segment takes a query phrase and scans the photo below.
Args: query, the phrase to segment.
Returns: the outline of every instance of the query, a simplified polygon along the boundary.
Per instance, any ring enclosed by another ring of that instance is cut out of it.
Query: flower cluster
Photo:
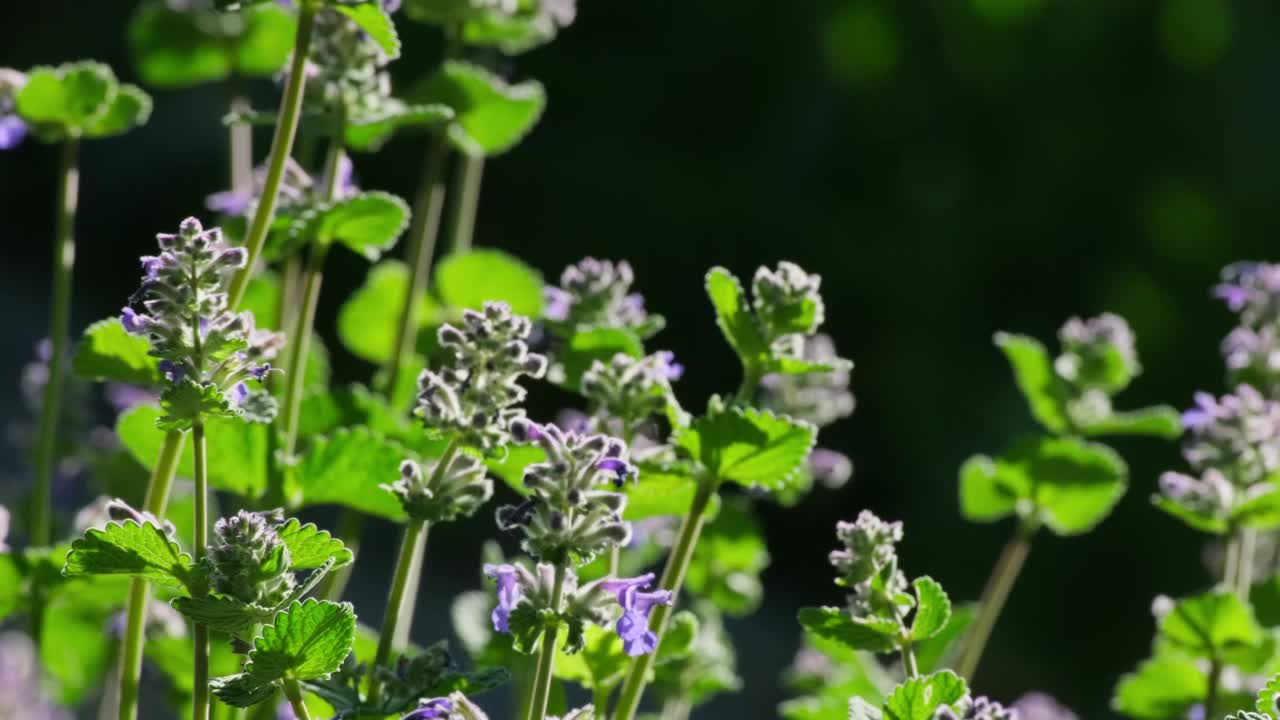
[[[326,9],[316,14],[314,38],[307,65],[306,103],[310,107],[345,119],[379,115],[391,98],[390,77],[383,69],[389,59],[379,43],[362,30],[352,19],[332,9]],[[390,13],[399,5],[398,0],[382,3]]]
[[[1058,334],[1062,350],[1053,363],[1055,374],[1065,384],[1067,411],[1074,425],[1086,425],[1103,420],[1113,414],[1111,396],[1127,387],[1141,372],[1142,368],[1138,360],[1134,334],[1123,318],[1110,312],[1087,319],[1072,317],[1060,329]]]
[[[753,306],[763,334],[780,356],[798,357],[802,354],[804,336],[811,334],[823,323],[825,314],[824,305],[820,292],[821,278],[817,275],[808,273],[794,263],[783,261],[772,271],[765,267],[758,268],[753,280]]]
[[[657,605],[671,605],[674,600],[673,594],[665,590],[648,591],[655,578],[652,573],[632,578],[604,578],[579,587],[576,572],[566,570],[560,606],[554,604],[554,566],[544,563],[538,564],[535,572],[517,564],[484,565],[484,574],[495,581],[498,603],[490,616],[496,632],[521,634],[521,624],[529,624],[525,619],[548,614],[565,618],[570,629],[570,645],[580,645],[582,628],[586,623],[604,624],[614,611],[621,609],[613,626],[628,655],[637,656],[654,652],[659,639],[649,628],[649,615]]]
[[[256,329],[252,313],[232,314],[227,307],[226,285],[230,274],[247,263],[247,250],[227,245],[218,229],[205,230],[195,218],[184,219],[177,234],[158,234],[161,255],[142,257],[143,283],[130,302],[142,302],[145,314],[126,306],[121,314],[124,330],[150,339],[152,356],[160,358],[159,368],[173,385],[166,393],[166,408],[175,422],[194,420],[199,414],[240,414],[251,394],[245,380],[263,380],[272,369],[269,362],[284,344],[282,334]]]
[[[626,428],[633,428],[666,408],[671,387],[669,383],[682,377],[683,368],[669,351],[660,351],[638,359],[619,352],[607,363],[596,359],[580,380],[580,390],[594,409],[598,419],[617,419]]]
[[[537,443],[546,454],[546,461],[526,466],[523,482],[530,492],[528,499],[518,506],[502,506],[496,514],[500,529],[522,531],[522,548],[535,557],[554,563],[576,562],[585,563],[614,546],[627,544],[631,526],[620,518],[627,499],[624,494],[595,489],[603,483],[620,487],[629,478],[638,477],[638,470],[626,460],[627,447],[621,440],[603,435],[585,435],[563,431],[553,425],[540,425],[521,418],[512,425],[511,431],[516,441]]]
[[[650,315],[646,312],[643,296],[630,292],[635,277],[630,264],[625,261],[613,262],[589,257],[565,268],[561,275],[560,287],[546,287],[544,316],[548,321],[568,329],[580,327],[606,327],[632,330],[642,337],[647,337],[660,330],[665,323],[660,316]]]
[[[1183,450],[1184,458],[1196,470],[1219,469],[1236,485],[1246,487],[1260,481],[1268,474],[1280,468],[1280,403],[1267,399],[1256,388],[1240,384],[1233,393],[1217,398],[1207,393],[1196,393],[1194,407],[1183,414],[1183,424],[1190,436]]]
[[[850,588],[852,592],[848,599],[851,614],[855,619],[872,615],[889,613],[893,620],[897,621],[897,609],[893,607],[892,597],[902,592],[907,586],[906,578],[897,567],[896,543],[903,538],[902,522],[885,522],[872,512],[863,510],[854,522],[839,522],[836,527],[837,538],[844,547],[830,553],[829,560],[838,573],[837,584]]]
[[[1162,474],[1158,480],[1161,497],[1196,515],[1225,521],[1237,504],[1238,494],[1235,487],[1220,470],[1210,468],[1204,472],[1199,479],[1185,474],[1169,471]]]
[[[531,328],[528,318],[514,314],[505,303],[486,302],[481,312],[464,310],[462,329],[445,323],[438,332],[438,339],[448,356],[439,372],[423,371],[418,380],[418,413],[430,427],[455,434],[463,443],[488,453],[494,452],[509,441],[511,422],[523,416],[523,409],[513,407],[524,399],[526,391],[518,382],[523,375],[538,379],[545,373],[547,362],[544,356],[529,352],[527,342]]]
[[[235,598],[243,602],[270,607],[278,606],[294,590],[295,582],[290,569],[290,557],[288,548],[275,529],[284,519],[280,510],[267,513],[240,510],[236,515],[218,520],[214,527],[215,541],[209,544],[207,559],[211,589],[220,594]]]
[[[1060,704],[1054,697],[1040,692],[1029,692],[1021,697],[1013,704],[1012,709],[1016,711],[1019,720],[1080,720],[1074,712]]]
[[[16,112],[16,97],[19,91],[25,86],[27,78],[23,73],[7,68],[0,68],[0,150],[8,150],[17,147],[25,138],[28,132],[27,125]]]
[[[331,181],[327,175],[322,175],[318,182],[313,178],[292,157],[285,160],[284,172],[277,196],[277,212],[286,215],[294,214],[319,204],[326,196]],[[254,211],[256,201],[262,194],[268,168],[265,163],[254,169],[251,187],[234,188],[209,195],[206,199],[206,207],[211,211],[230,216],[248,216]],[[338,200],[347,199],[359,193],[359,189],[354,180],[353,162],[345,154],[340,157],[335,170],[333,199]]]
[[[450,457],[438,459],[424,467],[411,459],[401,462],[399,479],[392,484],[379,486],[397,495],[408,516],[417,520],[432,522],[450,521],[460,517],[470,516],[493,495],[493,483],[486,475],[486,468],[480,460],[464,453],[453,453]]]
[[[1231,331],[1223,341],[1221,349],[1228,369],[1234,379],[1239,382],[1252,384],[1273,394],[1280,390],[1280,264],[1262,263],[1238,263],[1226,267],[1222,274],[1223,282],[1214,288],[1214,294],[1225,301],[1229,309],[1239,315],[1240,325]]]
[[[838,355],[832,337],[822,333],[816,333],[804,339],[802,359],[816,365],[826,365],[834,368],[828,372],[816,372],[799,375],[771,373],[760,379],[761,404],[773,410],[811,423],[820,429],[852,414],[856,404],[854,396],[850,390],[851,370],[849,362]],[[833,489],[843,486],[853,474],[852,461],[844,454],[831,449],[817,448],[810,454],[808,468],[811,476],[824,486]]]

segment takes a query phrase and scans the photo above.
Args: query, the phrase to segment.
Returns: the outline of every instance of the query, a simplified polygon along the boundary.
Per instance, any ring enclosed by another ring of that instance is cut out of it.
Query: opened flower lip
[[[484,575],[496,581],[498,605],[491,613],[491,619],[495,631],[502,633],[510,633],[509,622],[511,614],[523,596],[520,582],[521,578],[521,569],[517,566],[509,564],[494,565],[486,564],[483,568]]]
[[[624,651],[631,656],[645,655],[657,649],[658,637],[648,626],[650,613],[658,605],[671,605],[674,601],[674,594],[667,590],[645,591],[641,589],[651,585],[656,577],[652,572],[632,578],[616,578],[600,580],[597,586],[600,590],[614,594],[623,611],[615,626],[615,630],[623,642]]]
[[[596,464],[597,469],[614,474],[615,476],[614,483],[620,487],[624,484],[627,478],[631,478],[638,485],[639,471],[635,466],[620,458],[616,457],[605,457]]]
[[[400,720],[447,720],[455,708],[453,702],[446,696],[421,700],[418,708],[404,715]]]

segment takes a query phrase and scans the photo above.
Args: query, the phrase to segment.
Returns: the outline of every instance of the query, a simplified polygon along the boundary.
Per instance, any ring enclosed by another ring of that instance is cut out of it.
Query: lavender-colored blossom
[[[633,329],[645,337],[660,329],[663,323],[660,317],[647,315],[642,296],[630,291],[635,276],[631,267],[625,260],[616,262],[588,257],[565,268],[561,275],[559,287],[549,287],[544,290],[544,318],[571,330],[577,327],[604,327]]]
[[[624,429],[623,435],[631,435],[638,426],[667,409],[671,395],[671,382],[682,376],[684,368],[674,360],[674,354],[669,351],[660,351],[642,358],[634,358],[624,353],[616,353],[607,363],[596,359],[581,377],[579,389],[594,410],[596,423],[603,425],[612,420],[618,421]]]
[[[0,68],[0,150],[9,150],[19,146],[28,134],[27,124],[16,113],[16,97],[19,91],[25,86],[27,79],[23,73],[7,68]]]
[[[418,708],[403,716],[400,720],[448,720],[454,709],[454,703],[446,696],[421,700]]]
[[[509,633],[509,617],[522,597],[521,580],[521,567],[508,564],[496,565],[486,564],[483,569],[485,576],[495,580],[498,604],[490,615],[495,631],[503,633]]]
[[[1064,351],[1054,362],[1055,371],[1065,380],[1083,387],[1098,387],[1112,393],[1120,390],[1141,371],[1137,356],[1135,335],[1123,317],[1112,313],[1104,313],[1096,317],[1085,319],[1071,317],[1058,332]],[[1119,361],[1119,368],[1114,367],[1114,361]]]
[[[658,605],[671,605],[674,600],[673,594],[668,590],[646,591],[641,589],[652,585],[655,577],[652,572],[635,578],[602,580],[599,584],[601,590],[614,594],[623,611],[615,626],[616,632],[623,642],[624,650],[630,656],[646,655],[656,649],[658,641],[657,635],[649,629],[648,623],[651,610]]]
[[[1213,295],[1225,301],[1230,310],[1239,314],[1244,326],[1257,327],[1280,322],[1280,264],[1255,262],[1242,262],[1227,266],[1222,272],[1222,282],[1213,289]]]
[[[277,720],[296,720],[296,716],[291,705],[286,699],[277,704],[275,716]]]
[[[832,366],[831,372],[797,375],[768,374],[760,382],[762,403],[768,408],[824,427],[851,415],[855,408],[855,398],[850,390],[851,380],[850,362],[839,357],[833,340],[826,334],[818,333],[804,339],[801,358],[807,362]]]
[[[853,472],[852,461],[844,454],[837,451],[825,448],[815,448],[808,457],[808,464],[809,472],[819,484],[829,489],[837,489],[844,486],[852,476]]]
[[[277,212],[288,213],[320,201],[322,197],[320,188],[324,188],[323,184],[318,185],[298,163],[291,158],[286,163],[278,194]],[[249,216],[252,212],[256,201],[264,189],[268,166],[265,162],[254,169],[250,185],[216,192],[206,197],[205,204],[210,211],[230,216]],[[350,183],[350,173],[348,164],[347,185],[339,188],[342,198],[359,191]]]
[[[1039,692],[1029,692],[1020,697],[1010,708],[1017,712],[1018,720],[1080,720],[1074,712],[1058,703],[1056,699],[1047,694]]]
[[[614,482],[616,486],[621,487],[624,485],[627,478],[633,479],[634,483],[638,485],[639,479],[639,470],[633,465],[619,458],[610,458],[603,459],[597,463],[596,467],[601,470],[611,473],[615,476]]]
[[[1190,434],[1182,452],[1187,461],[1198,470],[1213,468],[1221,470],[1237,486],[1249,486],[1261,480],[1268,474],[1280,469],[1280,403],[1268,399],[1253,387],[1241,384],[1233,392],[1218,399],[1207,393],[1196,393],[1194,407],[1183,413],[1182,422]]]

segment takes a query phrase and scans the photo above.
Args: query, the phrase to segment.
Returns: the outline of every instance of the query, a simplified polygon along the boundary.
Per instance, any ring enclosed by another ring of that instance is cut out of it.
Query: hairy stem
[[[282,444],[279,452],[285,462],[273,460],[265,502],[267,506],[288,505],[288,499],[285,495],[285,468],[296,449],[301,405],[305,381],[305,370],[324,272],[324,265],[329,245],[312,242],[303,276],[302,304],[290,333],[285,372],[285,390],[280,417],[283,430]],[[345,155],[343,146],[338,139],[330,144],[325,169],[326,186],[324,195],[326,200],[332,201],[336,196],[339,181],[337,169]]]
[[[485,157],[460,154],[458,160],[450,193],[451,200],[449,228],[448,232],[450,253],[466,252],[471,248],[474,231]]]
[[[900,654],[903,662],[903,666],[908,678],[919,677],[919,670],[911,638],[908,635],[900,639],[899,646]]]
[[[305,68],[314,27],[315,15],[321,6],[312,0],[303,0],[299,5],[297,30],[292,60],[272,141],[268,165],[261,196],[258,201],[247,235],[248,262],[233,278],[228,291],[229,307],[234,310],[241,302],[273,221],[286,163],[291,154],[301,114],[306,77]]]
[[[1036,530],[1033,526],[1024,523],[1018,527],[1014,535],[1002,550],[979,600],[977,613],[967,637],[964,642],[961,656],[956,666],[956,671],[962,678],[971,679],[976,671],[994,626],[1004,606],[1029,553],[1032,538]]]
[[[147,581],[136,577],[131,579],[126,612],[126,629],[122,640],[123,652],[119,669],[118,716],[120,720],[135,720],[138,709],[138,694],[145,638],[145,622],[149,587]],[[185,434],[178,431],[168,431],[156,465],[149,479],[144,500],[144,510],[153,514],[159,519],[163,518],[172,484],[185,442]]]
[[[709,476],[699,478],[697,489],[690,509],[684,520],[678,537],[664,569],[659,588],[671,591],[674,596],[678,596],[704,523],[706,509],[717,489],[717,482]],[[653,663],[655,653],[650,653],[636,658],[624,683],[613,720],[634,720],[646,683],[646,678]],[[650,629],[657,634],[660,642],[673,606],[659,605],[653,609],[650,620]]]
[[[207,506],[208,496],[205,428],[202,420],[197,419],[192,429],[194,462],[195,504],[193,557],[197,567],[205,557],[208,540],[208,525]],[[193,720],[208,720],[210,708],[209,687],[209,640],[207,626],[195,622],[193,632],[194,655],[193,670]]]
[[[412,567],[420,557],[420,553],[425,549],[425,538],[428,530],[427,523],[423,521],[410,519],[406,525],[398,555],[396,568],[388,598],[374,663],[371,669],[372,673],[368,695],[370,705],[376,703],[379,698],[380,684],[376,674],[377,668],[387,666],[393,647],[393,642],[402,613],[402,608],[405,603],[409,578]]]
[[[544,720],[549,702],[551,684],[553,679],[555,657],[557,652],[556,645],[559,628],[558,621],[547,627],[542,638],[527,720]],[[556,564],[552,591],[551,606],[559,611],[563,597],[563,592],[566,569],[564,563]]]
[[[292,708],[294,715],[297,720],[311,720],[311,715],[303,700],[301,689],[297,681],[291,677],[287,677],[283,679],[283,690]]]
[[[34,546],[48,546],[52,538],[52,481],[57,461],[57,429],[63,392],[71,304],[72,276],[75,254],[74,228],[79,186],[78,142],[73,139],[64,142],[61,148],[60,180],[58,192],[55,240],[53,244],[53,271],[49,336],[51,348],[36,441],[35,482],[30,510],[30,543]],[[39,625],[33,625],[33,638],[39,639]],[[41,613],[32,612],[33,623],[38,623]]]

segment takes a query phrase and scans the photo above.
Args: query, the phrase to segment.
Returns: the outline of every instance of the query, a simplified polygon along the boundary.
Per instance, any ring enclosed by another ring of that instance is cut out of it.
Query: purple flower
[[[229,400],[237,406],[243,404],[249,395],[249,390],[247,386],[243,381],[233,386],[227,394]]]
[[[510,430],[513,439],[519,443],[537,442],[544,436],[545,432],[538,424],[526,418],[518,418],[512,422]]]
[[[1194,396],[1195,406],[1183,412],[1181,418],[1183,427],[1187,429],[1196,430],[1207,427],[1223,414],[1222,410],[1213,395],[1205,392],[1197,392]]]
[[[683,365],[674,361],[674,353],[670,351],[659,351],[657,354],[659,362],[659,366],[666,379],[674,381],[679,379],[683,376],[684,370]]]
[[[484,575],[496,581],[498,605],[491,613],[491,618],[495,631],[503,633],[509,633],[509,619],[512,612],[522,598],[522,592],[520,584],[520,572],[515,566],[508,564],[496,565],[486,564],[483,569]]]
[[[1012,709],[1016,710],[1020,720],[1079,720],[1076,714],[1056,701],[1053,697],[1044,693],[1034,691],[1025,694],[1012,705]]]
[[[454,703],[445,696],[421,700],[417,709],[403,716],[400,720],[435,720],[440,719],[447,720],[454,709]]]
[[[105,385],[104,392],[108,402],[117,414],[122,413],[136,406],[154,401],[156,397],[154,393],[139,385],[124,383],[112,382]]]
[[[20,145],[27,135],[27,126],[22,119],[13,115],[0,118],[0,150],[10,150]]]
[[[148,316],[136,313],[132,308],[126,307],[122,309],[121,322],[127,333],[137,335],[147,333],[154,324],[154,321]]]
[[[653,572],[633,578],[602,580],[599,587],[603,590],[614,594],[623,611],[615,626],[616,632],[623,642],[624,650],[628,655],[635,656],[644,655],[652,652],[657,648],[658,640],[657,635],[649,629],[648,624],[651,611],[657,605],[671,605],[674,600],[672,593],[666,590],[647,592],[640,589],[651,585],[655,577]]]
[[[543,313],[545,318],[557,322],[565,322],[568,318],[573,298],[561,288],[548,286],[544,290],[544,309]]]
[[[808,463],[810,473],[817,482],[829,489],[836,489],[843,486],[852,477],[853,469],[852,463],[846,455],[837,451],[824,448],[815,448],[809,457]]]
[[[618,457],[605,457],[596,464],[597,469],[607,472],[613,473],[615,476],[614,483],[619,487],[623,486],[627,478],[632,478],[638,485],[639,472],[638,468],[624,460]]]
[[[180,383],[186,377],[186,369],[184,365],[178,364],[166,359],[160,361],[157,366],[158,370],[172,383]]]
[[[272,366],[268,363],[263,363],[263,364],[249,367],[248,371],[251,376],[260,382],[264,382],[266,378],[273,370]]]
[[[206,206],[210,211],[232,216],[246,215],[253,201],[253,196],[249,191],[233,190],[219,192],[209,195],[206,199]]]
[[[276,720],[296,720],[296,716],[293,711],[292,707],[288,701],[281,701],[276,708]]]

